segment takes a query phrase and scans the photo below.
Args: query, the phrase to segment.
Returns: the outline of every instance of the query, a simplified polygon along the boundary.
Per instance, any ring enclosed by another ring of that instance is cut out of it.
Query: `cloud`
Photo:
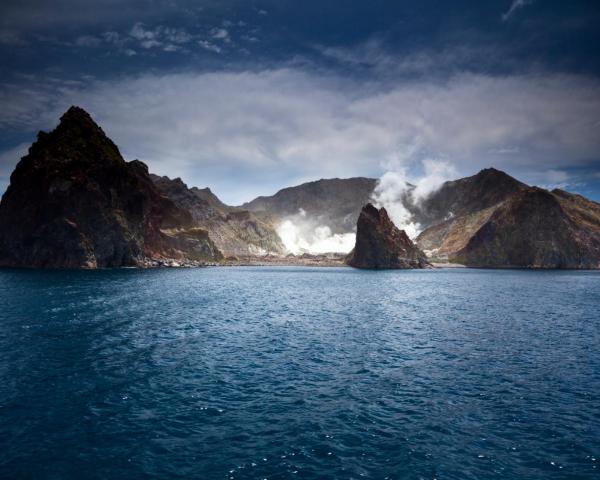
[[[149,74],[115,80],[68,85],[45,81],[27,86],[17,83],[0,85],[0,128],[18,130],[50,129],[70,104],[78,104],[90,111],[127,157],[146,160],[154,172],[183,177],[189,185],[209,185],[228,202],[236,204],[299,181],[325,177],[363,175],[376,176],[405,167],[412,178],[427,175],[427,158],[453,165],[457,174],[471,174],[483,167],[492,165],[518,175],[547,170],[564,170],[564,165],[583,165],[597,157],[600,147],[597,124],[600,113],[600,83],[597,79],[575,75],[524,75],[520,76],[456,75],[445,81],[411,81],[377,84],[294,69],[280,69],[259,71],[165,74]],[[430,166],[429,177],[439,179],[448,173]],[[508,146],[514,151],[510,155],[497,153]]]
[[[89,35],[85,35],[77,38],[76,38],[75,42],[74,42],[76,46],[85,47],[95,47],[101,44],[101,39],[97,37]]]
[[[516,11],[528,5],[532,4],[534,0],[513,0],[511,5],[509,8],[501,17],[503,21],[507,21]]]
[[[182,45],[190,42],[195,38],[185,30],[180,28],[176,28],[159,25],[153,28],[146,28],[142,23],[138,22],[130,29],[129,36],[138,41],[140,46],[145,49],[160,48],[164,51],[171,52],[180,50]]]
[[[211,33],[212,38],[221,40],[226,41],[228,41],[229,37],[229,32],[224,28],[213,28],[210,33]]]
[[[213,43],[210,42],[206,40],[199,40],[198,43],[200,46],[206,50],[211,51],[216,53],[220,53],[221,52],[221,48]]]
[[[26,46],[28,43],[17,33],[13,31],[7,30],[0,30],[0,45],[12,46],[13,47]]]

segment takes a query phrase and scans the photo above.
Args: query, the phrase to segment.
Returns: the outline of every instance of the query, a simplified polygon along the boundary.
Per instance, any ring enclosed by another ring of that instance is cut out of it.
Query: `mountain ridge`
[[[46,268],[87,268],[173,264],[197,264],[221,262],[224,258],[233,263],[260,257],[265,262],[287,258],[292,265],[298,258],[289,254],[277,230],[284,221],[295,222],[320,235],[334,235],[354,232],[364,206],[372,201],[378,180],[366,177],[322,179],[282,189],[271,196],[259,197],[238,207],[225,205],[209,188],[188,187],[181,178],[152,175],[140,160],[125,161],[116,145],[83,109],[73,106],[67,110],[54,130],[40,133],[12,173],[10,183],[0,202],[0,266],[22,266]],[[401,197],[414,222],[424,227],[414,242],[432,259],[485,267],[576,268],[600,268],[600,204],[582,196],[557,189],[550,191],[530,186],[495,168],[486,168],[471,176],[446,182],[418,203],[412,200],[413,186],[407,183]],[[328,255],[324,255],[316,263],[328,262]]]

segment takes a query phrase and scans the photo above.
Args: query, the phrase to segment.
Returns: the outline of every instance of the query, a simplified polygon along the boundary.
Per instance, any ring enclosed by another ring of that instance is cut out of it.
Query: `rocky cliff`
[[[535,187],[529,187],[496,170],[488,169],[469,179],[468,188],[453,203],[448,201],[448,212],[457,211],[456,215],[448,215],[446,219],[425,229],[416,240],[417,244],[433,258],[472,266],[491,267],[566,268],[600,268],[600,205],[582,197],[559,190],[549,191]],[[439,201],[439,205],[444,205],[437,197],[441,195],[438,190],[429,201]],[[482,190],[483,180],[495,180]]]
[[[356,268],[385,269],[420,268],[426,268],[429,264],[423,252],[416,247],[403,230],[399,230],[390,219],[384,207],[378,210],[370,203],[363,207],[357,222],[357,231],[355,249],[347,256],[347,264]]]
[[[269,215],[263,212],[251,212],[240,208],[230,207],[221,202],[208,188],[200,189],[194,187],[190,189],[180,178],[172,179],[152,175],[152,179],[161,192],[170,199],[178,206],[189,211],[192,216],[195,225],[204,228],[210,232],[210,236],[220,250],[227,256],[244,257],[250,255],[285,254],[285,248],[273,225],[274,221]]]
[[[161,194],[150,178],[146,165],[138,161],[126,162],[115,145],[85,111],[77,107],[71,107],[62,117],[56,129],[49,133],[41,132],[26,156],[21,159],[11,176],[10,184],[0,203],[0,266],[55,268],[86,268],[143,265],[165,259],[191,259],[195,261],[215,261],[223,257],[209,238],[207,232],[194,228],[192,215]]]
[[[498,206],[489,216],[483,225],[473,234],[462,248],[450,254],[450,260],[470,266],[491,267],[562,268],[600,268],[600,205],[563,192],[555,193],[540,188],[532,187],[515,194]],[[581,219],[575,218],[579,214]]]

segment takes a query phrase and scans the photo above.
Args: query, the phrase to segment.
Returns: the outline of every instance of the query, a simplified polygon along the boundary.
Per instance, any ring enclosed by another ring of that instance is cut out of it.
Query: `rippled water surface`
[[[349,269],[271,268],[211,268],[196,269],[60,272],[0,271],[0,478],[73,479],[195,478],[199,479],[370,478],[417,479],[600,478],[600,273],[462,270],[365,272]]]

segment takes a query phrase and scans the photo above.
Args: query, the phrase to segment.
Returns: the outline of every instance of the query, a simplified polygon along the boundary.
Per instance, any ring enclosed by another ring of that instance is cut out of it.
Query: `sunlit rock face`
[[[540,188],[532,187],[512,196],[495,210],[486,221],[471,237],[464,247],[453,254],[453,261],[472,266],[491,267],[567,268],[600,268],[600,206],[582,197],[557,190],[552,192]]]
[[[240,208],[229,206],[220,201],[216,195],[208,188],[200,189],[196,187],[189,188],[180,178],[171,179],[165,176],[161,177],[154,175],[150,175],[158,189],[178,206],[189,211],[193,218],[194,225],[206,229],[210,232],[210,237],[221,251],[227,256],[262,256],[270,254],[281,255],[286,253],[286,249],[274,226],[276,222],[272,216],[264,212],[253,212]]]
[[[446,183],[423,204],[424,214],[435,220],[417,237],[416,242],[430,257],[438,261],[448,261],[476,267],[501,268],[515,267],[526,268],[598,268],[600,264],[600,204],[576,195],[559,190],[548,191],[537,187],[530,187],[495,169],[486,169],[473,176]]]
[[[194,231],[184,236],[184,231],[192,226],[192,218],[189,212],[176,206],[172,201],[160,194],[150,178],[146,165],[139,161],[125,162],[117,147],[83,109],[72,106],[62,117],[57,128],[49,133],[41,132],[26,156],[21,159],[11,177],[11,182],[0,204],[0,265],[7,266],[53,268],[89,268],[145,265],[153,259],[168,258],[191,258],[206,261],[217,261],[222,256],[205,232]]]
[[[427,260],[425,254],[416,247],[403,230],[399,230],[390,219],[385,208],[378,209],[371,204],[366,204],[360,213],[357,224],[357,231],[355,249],[347,256],[347,264],[355,268],[378,269],[426,268],[430,265]]]

